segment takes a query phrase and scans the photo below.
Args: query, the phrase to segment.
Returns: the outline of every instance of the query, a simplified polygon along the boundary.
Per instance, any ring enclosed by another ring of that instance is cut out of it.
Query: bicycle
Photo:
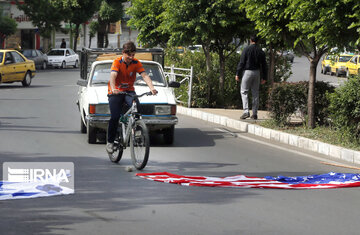
[[[143,169],[146,165],[148,161],[150,148],[150,139],[147,127],[145,123],[142,119],[142,115],[138,111],[136,102],[134,98],[139,98],[145,95],[152,95],[152,92],[146,92],[140,95],[129,94],[125,92],[118,93],[120,94],[125,94],[132,97],[132,105],[126,113],[120,117],[117,133],[115,138],[114,143],[113,153],[108,153],[109,157],[112,162],[117,163],[121,160],[123,151],[126,147],[130,146],[131,156],[132,162],[135,168],[139,170]]]

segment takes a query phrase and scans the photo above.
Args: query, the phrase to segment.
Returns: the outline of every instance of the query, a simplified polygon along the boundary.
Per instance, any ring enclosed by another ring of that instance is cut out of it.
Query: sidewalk
[[[306,138],[259,126],[257,123],[270,118],[267,111],[258,111],[258,120],[251,120],[250,118],[243,120],[239,119],[243,112],[242,110],[226,109],[195,108],[188,108],[181,106],[177,106],[177,112],[180,114],[189,116],[213,123],[219,124],[224,126],[238,130],[264,138],[293,146],[325,155],[335,159],[340,159],[351,163],[360,164],[360,152],[325,143],[319,141]]]

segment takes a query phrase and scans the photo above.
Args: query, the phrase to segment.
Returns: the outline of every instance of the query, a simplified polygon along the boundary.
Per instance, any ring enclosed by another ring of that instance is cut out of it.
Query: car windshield
[[[0,63],[3,61],[4,53],[2,52],[0,52]]]
[[[65,50],[52,50],[47,54],[49,55],[60,56],[64,56],[64,54]]]
[[[32,53],[32,51],[30,50],[24,50],[22,54],[26,57],[31,57]]]
[[[106,63],[104,64],[99,64],[94,68],[94,72],[91,81],[91,85],[98,85],[103,84],[101,85],[108,84],[110,77],[111,67],[111,63]],[[143,64],[145,70],[152,80],[153,85],[156,86],[165,86],[164,78],[158,65],[154,64]],[[140,74],[137,74],[135,84],[133,85],[146,85],[146,84],[143,80]]]
[[[340,55],[339,62],[347,62],[353,57],[351,56],[341,56]]]

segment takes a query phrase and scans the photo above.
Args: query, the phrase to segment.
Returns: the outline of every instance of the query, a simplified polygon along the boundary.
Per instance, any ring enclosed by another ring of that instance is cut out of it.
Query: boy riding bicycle
[[[150,89],[151,93],[156,96],[157,92],[153,85],[151,78],[147,74],[140,61],[134,58],[136,51],[136,47],[133,42],[129,41],[123,45],[122,56],[114,60],[111,69],[110,79],[108,83],[109,106],[111,115],[108,126],[107,135],[107,141],[106,150],[109,154],[113,152],[114,141],[116,136],[116,132],[118,127],[118,123],[121,116],[122,107],[126,104],[130,107],[132,102],[131,97],[121,93],[125,92],[131,94],[135,94],[134,83],[136,79],[136,73],[139,73]],[[138,98],[136,100],[137,104],[139,104]]]

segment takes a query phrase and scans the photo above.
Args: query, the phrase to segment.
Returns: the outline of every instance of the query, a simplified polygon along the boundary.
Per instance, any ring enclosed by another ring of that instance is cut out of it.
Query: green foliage
[[[315,121],[318,125],[327,125],[329,120],[329,117],[330,113],[328,108],[330,104],[330,101],[327,95],[333,93],[335,89],[336,88],[326,82],[321,81],[317,81],[315,85],[315,111],[314,115]],[[309,85],[308,83],[304,83],[305,86],[304,91],[305,92],[307,97],[308,84]],[[301,110],[304,115],[307,115],[307,108],[303,108],[305,109]]]
[[[126,0],[110,1],[102,0],[99,11],[98,10],[99,18],[100,16],[102,22],[111,23],[119,21],[123,15],[124,11],[123,12],[123,7],[122,3],[125,2],[126,2]]]
[[[15,33],[16,32],[17,24],[15,20],[7,16],[4,16],[0,15],[0,36],[2,39]],[[0,9],[1,11],[1,7]]]
[[[298,89],[305,87],[303,83],[289,83],[283,82],[285,83],[275,83],[270,91],[270,95],[269,106],[270,115],[277,125],[282,126],[287,124],[291,115],[299,108],[303,107],[306,102],[306,97],[303,89]]]
[[[285,82],[281,83],[275,83],[273,87],[270,91],[269,109],[271,117],[273,118],[276,124],[280,126],[284,126],[288,124],[290,116],[299,111],[303,116],[307,116],[308,83],[306,82],[290,83]],[[326,95],[327,93],[331,93],[334,91],[334,87],[324,82],[316,82],[315,87],[315,119],[317,124],[322,125],[326,124],[329,116],[329,112],[328,108],[330,102]]]
[[[336,129],[340,131],[342,137],[347,140],[356,142],[360,143],[359,137],[360,137],[360,86],[360,82],[359,77],[355,78],[351,78],[342,86],[336,89],[334,93],[328,95],[330,100],[330,104],[329,108],[331,121],[333,125]]]
[[[131,6],[126,13],[132,16],[128,22],[129,25],[135,27],[139,32],[138,37],[138,41],[143,44],[147,47],[154,47],[158,45],[165,47],[169,37],[167,33],[160,29],[159,27],[162,22],[162,18],[160,16],[164,11],[163,0],[133,0]]]
[[[65,20],[67,17],[68,12],[64,11],[64,9],[54,4],[50,1],[46,0],[23,0],[24,4],[17,0],[16,1],[17,7],[25,13],[31,20],[33,25],[35,25],[39,30],[41,35],[46,38],[50,38],[52,30],[61,30],[61,22]]]

